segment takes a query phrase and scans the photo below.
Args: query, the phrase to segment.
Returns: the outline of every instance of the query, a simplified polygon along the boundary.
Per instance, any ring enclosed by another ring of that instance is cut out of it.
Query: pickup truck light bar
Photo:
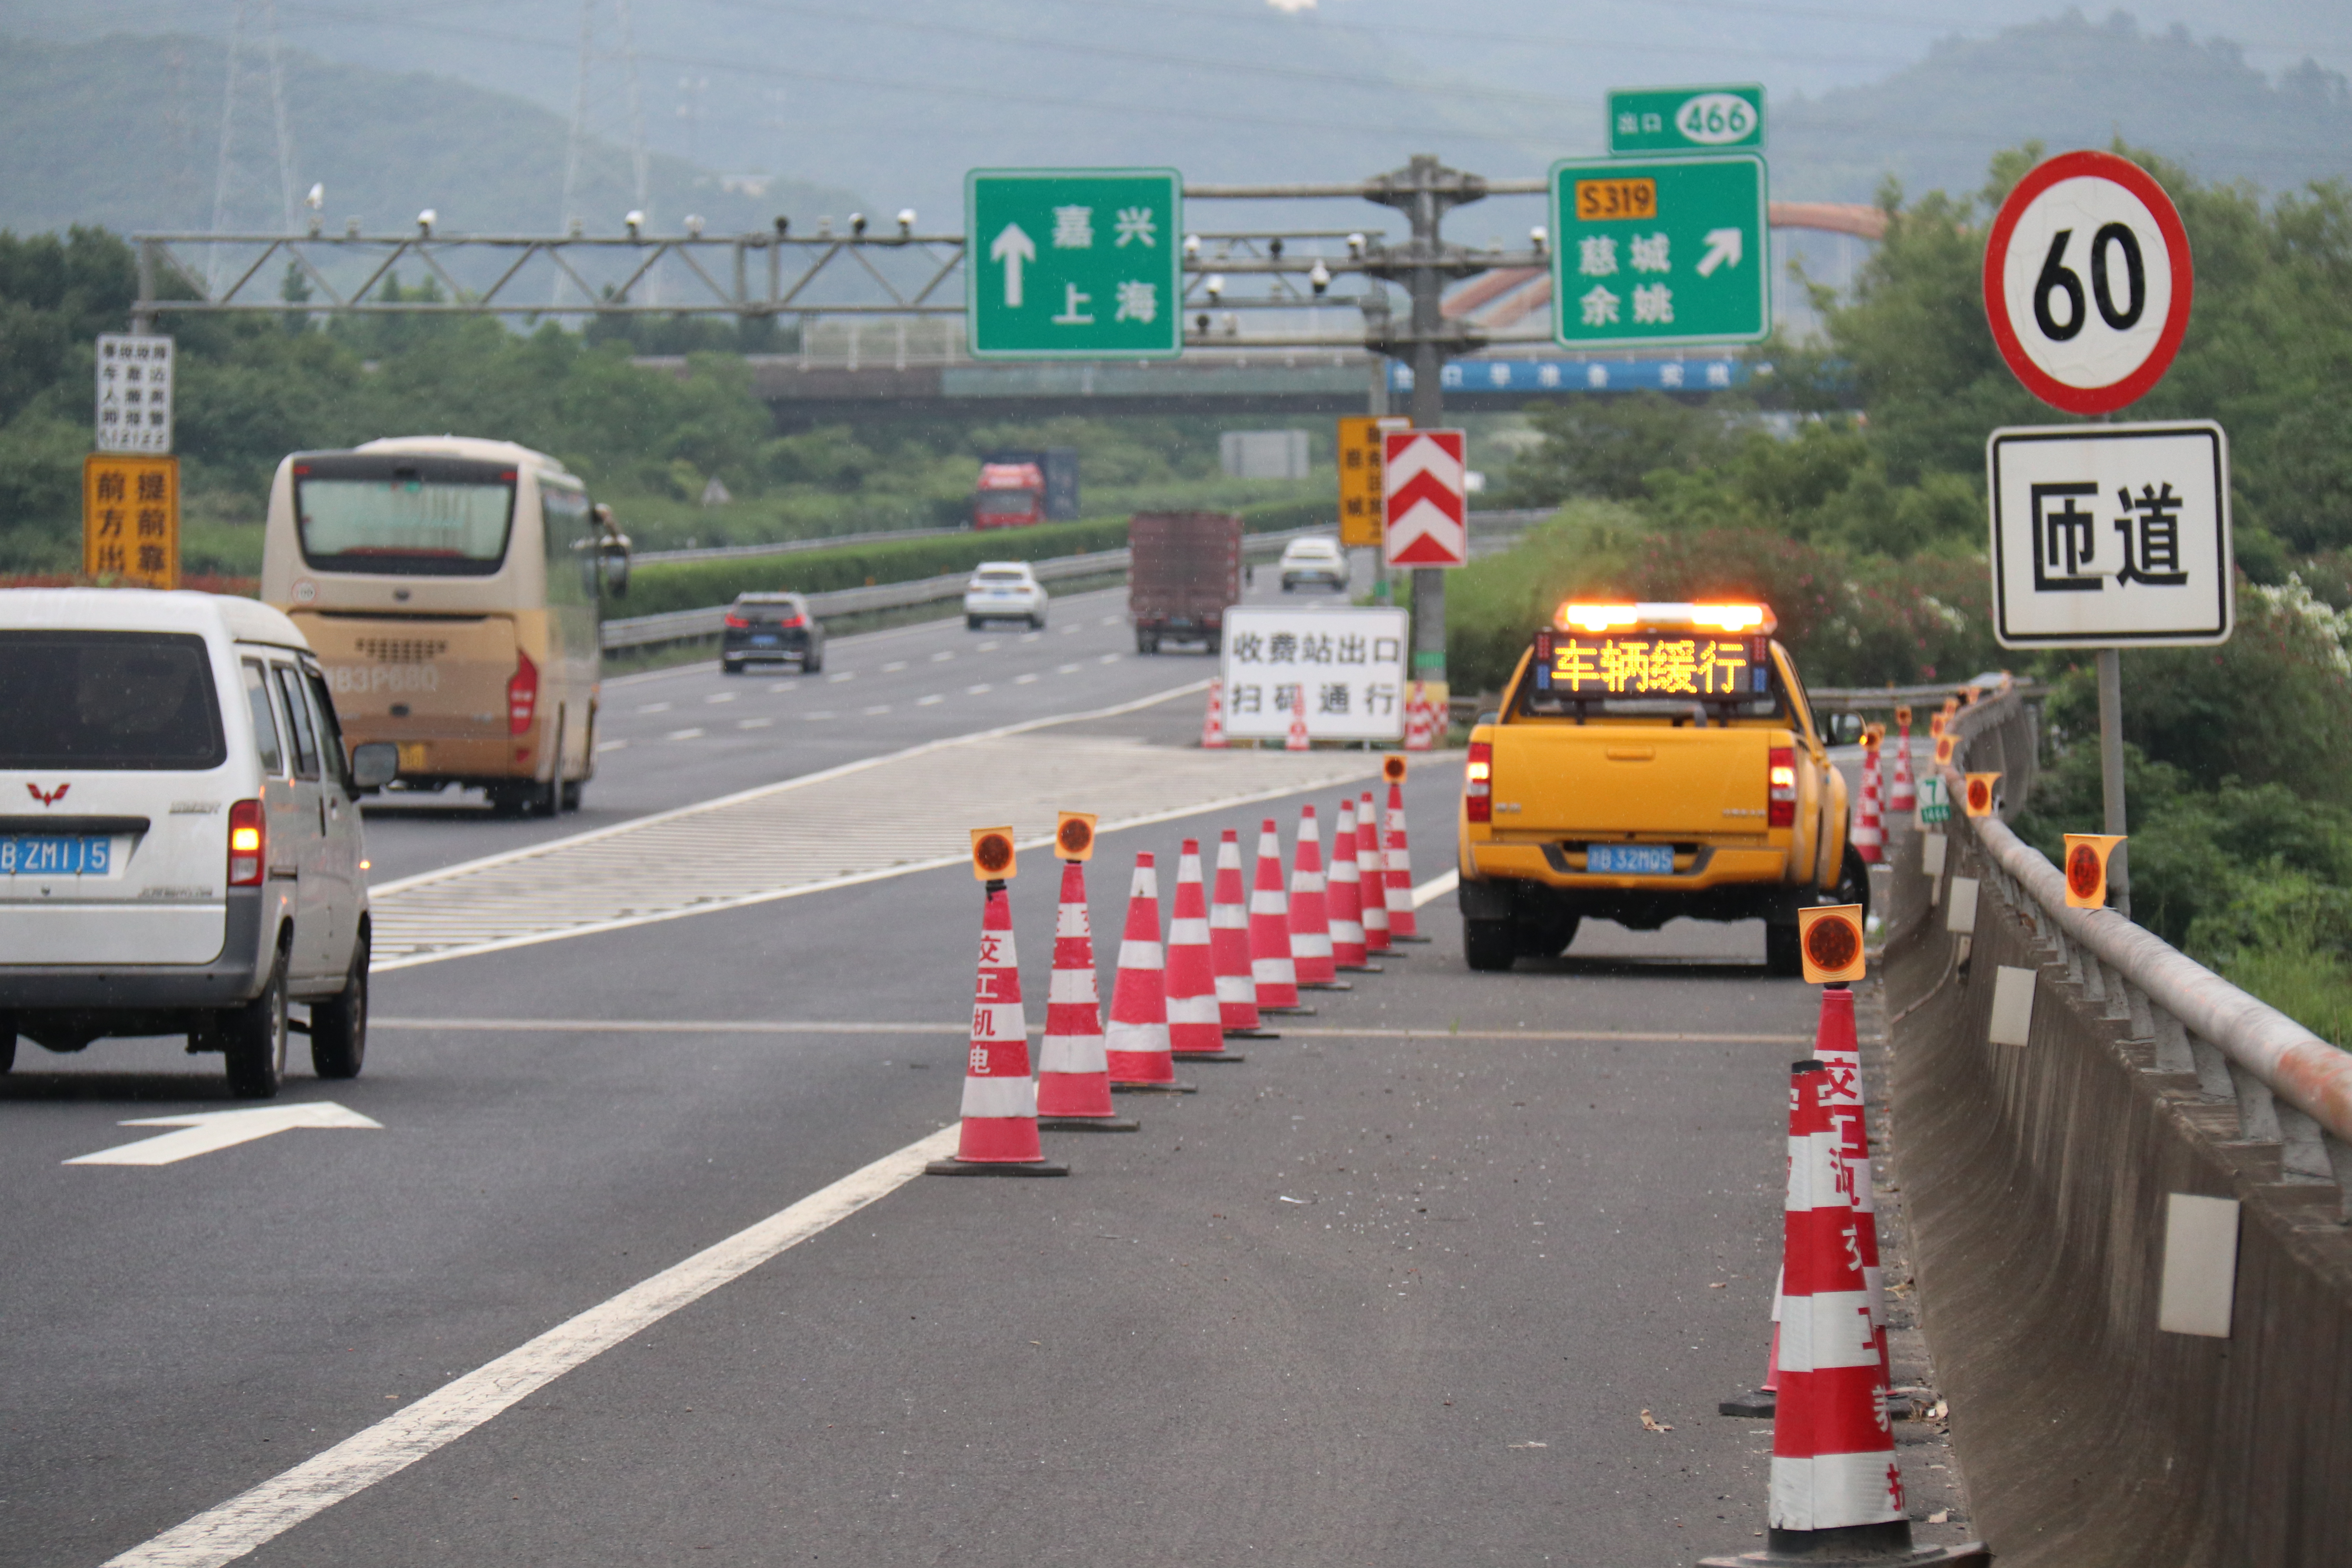
[[[1729,633],[1759,632],[1769,636],[1777,630],[1777,619],[1768,606],[1757,605],[1648,602],[1599,605],[1563,603],[1557,611],[1556,623],[1563,629],[1596,634],[1638,626],[1701,628]]]

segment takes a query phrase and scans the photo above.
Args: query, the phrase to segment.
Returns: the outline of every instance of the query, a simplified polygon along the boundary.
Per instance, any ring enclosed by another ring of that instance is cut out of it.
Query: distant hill
[[[220,43],[201,37],[146,36],[64,44],[0,37],[0,226],[26,234],[85,223],[120,230],[211,228],[226,58]],[[404,228],[421,208],[436,208],[444,231],[555,231],[560,225],[568,128],[565,118],[516,97],[434,75],[382,71],[286,50],[282,59],[298,197],[316,181],[325,185],[324,217],[332,233],[356,215],[371,233]],[[723,189],[715,175],[672,156],[656,155],[650,161],[648,214],[668,233],[691,211],[722,232],[765,226],[774,213],[847,215],[860,201],[847,191],[779,180],[762,194]],[[591,232],[616,233],[634,196],[626,154],[606,145],[589,163],[580,208]],[[266,201],[249,190],[237,221],[278,228],[274,181]],[[256,95],[254,148],[272,148],[267,96]]]
[[[2105,146],[2117,136],[2184,164],[2202,179],[2251,180],[2275,193],[2317,179],[2352,177],[2352,90],[2344,77],[2306,63],[2273,80],[2246,64],[2237,46],[2220,40],[2196,41],[2183,29],[2145,34],[2121,12],[2095,24],[2072,12],[2055,20],[2006,29],[1992,38],[1939,43],[1923,61],[1874,84],[1832,91],[1815,100],[1775,100],[1770,134],[1774,195],[1790,199],[1868,200],[1889,174],[1913,195],[1936,187],[1958,194],[1980,188],[1994,151],[2038,139],[2051,150]]]

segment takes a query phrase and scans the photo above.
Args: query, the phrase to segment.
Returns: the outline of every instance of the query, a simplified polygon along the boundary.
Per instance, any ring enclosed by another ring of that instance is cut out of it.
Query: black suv
[[[740,595],[725,615],[721,651],[721,667],[726,674],[740,674],[745,664],[756,660],[796,660],[803,674],[814,673],[822,668],[824,640],[824,627],[810,612],[803,595],[791,593],[748,593]]]

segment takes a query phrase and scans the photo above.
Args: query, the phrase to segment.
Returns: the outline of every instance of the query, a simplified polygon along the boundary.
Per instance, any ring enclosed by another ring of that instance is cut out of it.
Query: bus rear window
[[[294,470],[294,500],[302,554],[314,570],[376,574],[432,575],[490,575],[500,570],[511,530],[516,471],[497,464],[442,458],[352,454],[298,458]]]

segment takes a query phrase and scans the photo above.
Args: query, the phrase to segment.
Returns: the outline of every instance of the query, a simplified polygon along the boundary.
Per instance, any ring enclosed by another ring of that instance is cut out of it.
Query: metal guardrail
[[[1976,683],[1972,680],[1903,686],[1844,688],[1832,687],[1808,687],[1805,695],[1815,710],[1851,712],[1888,711],[1898,706],[1939,707],[1945,699],[1959,695]],[[2047,687],[2040,682],[2022,679],[2011,680],[2008,689],[2015,690],[2027,703],[2038,702],[2047,696]]]
[[[866,531],[853,533],[741,545],[635,552],[632,561],[639,565],[755,558],[865,543],[887,542],[944,536],[970,531],[965,526]]]
[[[2063,873],[1997,818],[1958,817],[1950,826],[1975,836],[1999,897],[2032,923],[2037,936],[2111,1019],[2126,1024],[2129,1039],[2152,1045],[2158,1071],[2193,1074],[2208,1103],[2234,1103],[2241,1140],[2280,1144],[2282,1171],[2288,1183],[2333,1183],[2340,1189],[2339,1215],[2352,1223],[2352,1056],[2222,978],[2112,910],[2069,909]],[[2024,710],[2023,694],[2011,692],[1965,709],[1957,721],[1961,752],[1981,770],[1990,761],[1984,750],[2011,751],[2013,739],[1996,731],[2013,727]],[[1952,799],[1965,799],[1964,772],[1957,766],[1943,770]]]

